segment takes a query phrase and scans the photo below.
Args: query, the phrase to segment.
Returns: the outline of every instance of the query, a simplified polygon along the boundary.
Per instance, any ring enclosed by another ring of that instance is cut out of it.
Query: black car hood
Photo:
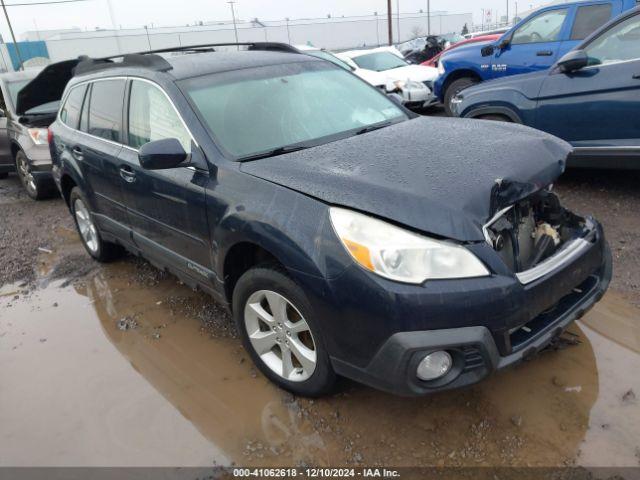
[[[484,239],[482,227],[496,210],[511,204],[550,184],[562,173],[571,148],[567,143],[545,133],[522,126],[498,122],[457,119],[420,117],[376,131],[289,154],[243,163],[241,171],[319,199],[330,204],[348,207],[391,220],[426,233],[461,241],[480,241]]]
[[[69,60],[52,64],[46,67],[30,82],[22,88],[18,94],[16,104],[16,114],[22,115],[31,109],[50,102],[61,100],[63,93],[68,82],[73,76],[73,71],[79,60]]]

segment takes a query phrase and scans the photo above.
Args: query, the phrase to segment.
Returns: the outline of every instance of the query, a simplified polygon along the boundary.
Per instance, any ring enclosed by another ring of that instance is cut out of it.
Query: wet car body
[[[640,38],[640,7],[629,11],[600,28],[567,55],[587,55],[594,44],[616,40],[615,33],[621,28],[631,29],[628,39],[617,44],[618,48],[611,48],[612,54],[626,53],[625,48],[635,51],[626,59],[586,65],[573,71],[563,71],[563,58],[549,70],[495,80],[471,87],[458,95],[453,101],[454,112],[457,116],[469,118],[500,118],[530,126],[555,135],[571,143],[574,149],[569,162],[571,167],[637,169],[640,164],[640,126],[637,113],[640,106],[640,84],[637,73],[640,68],[640,54],[637,50],[637,43]]]
[[[6,132],[1,132],[0,173],[16,171],[16,163],[21,168],[20,177],[30,196],[37,198],[39,189],[42,199],[55,189],[51,174],[51,160],[46,135],[46,128],[53,119],[57,111],[57,102],[50,105],[37,105],[25,115],[16,101],[19,96],[16,85],[26,84],[38,75],[38,70],[29,70],[18,72],[6,73],[0,76],[0,86],[5,103],[6,111],[0,121],[6,128]],[[29,131],[39,131],[39,138],[35,141]],[[27,186],[31,182],[34,190]]]
[[[559,249],[545,264],[547,268],[521,280],[492,247],[486,222],[534,195],[548,195],[546,188],[562,173],[569,146],[549,135],[517,125],[502,130],[488,122],[417,118],[408,112],[405,121],[299,151],[239,162],[229,157],[209,133],[184,93],[193,77],[240,69],[252,76],[251,68],[313,68],[320,60],[294,54],[251,52],[239,54],[201,53],[171,61],[171,69],[161,71],[130,66],[83,73],[70,82],[65,99],[75,87],[112,78],[143,79],[160,87],[175,106],[197,145],[189,165],[164,172],[146,170],[138,163],[138,152],[124,145],[92,137],[56,121],[51,128],[55,180],[67,202],[76,187],[83,191],[102,239],[120,245],[179,276],[186,284],[205,290],[223,304],[230,305],[237,279],[266,257],[276,260],[305,295],[319,321],[323,342],[335,372],[394,393],[412,395],[468,385],[539,350],[602,297],[611,277],[611,261],[601,227],[592,219],[580,219],[565,247],[580,243],[576,254]],[[338,236],[330,213],[333,207],[364,213],[372,218],[467,249],[488,269],[487,277],[428,281],[417,284],[389,280],[359,266]],[[427,353],[445,348],[451,354],[454,366],[446,376],[430,382],[415,377],[416,365]],[[101,155],[91,167],[93,151]],[[457,141],[463,129],[466,145]],[[322,69],[337,68],[322,61]]]

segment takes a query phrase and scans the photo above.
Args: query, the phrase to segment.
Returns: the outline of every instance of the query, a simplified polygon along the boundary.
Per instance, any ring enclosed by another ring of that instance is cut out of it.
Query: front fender
[[[294,276],[298,274],[319,278],[334,278],[343,272],[348,262],[347,254],[333,231],[329,217],[327,204],[300,193],[241,172],[225,173],[225,183],[217,186],[217,195],[208,199],[213,202],[210,212],[220,212],[218,221],[213,214],[212,240],[214,269],[219,278],[223,278],[225,260],[230,250],[240,243],[252,243],[268,251]],[[223,206],[216,202],[223,198],[228,202]],[[251,195],[237,195],[250,190]]]

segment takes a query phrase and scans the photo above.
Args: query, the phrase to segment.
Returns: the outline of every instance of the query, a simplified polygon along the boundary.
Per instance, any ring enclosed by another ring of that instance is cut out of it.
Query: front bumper
[[[601,227],[597,224],[597,234],[589,250],[569,264],[528,285],[507,282],[504,276],[460,282],[452,281],[440,291],[434,288],[434,295],[405,290],[399,295],[388,292],[387,298],[369,298],[369,314],[360,325],[360,340],[374,347],[374,354],[364,360],[354,356],[361,346],[352,344],[350,353],[343,351],[331,356],[334,367],[339,374],[382,390],[403,395],[422,395],[442,390],[457,388],[477,383],[495,371],[517,363],[543,349],[572,322],[581,317],[602,298],[609,285],[612,273],[612,260]],[[454,367],[445,377],[431,382],[420,381],[415,374],[417,365],[426,354],[438,350],[447,350],[454,358]],[[386,328],[399,327],[376,344],[381,334],[374,309],[382,319],[387,314]],[[346,326],[344,317],[341,321],[343,332]],[[330,345],[341,350],[344,345]],[[343,308],[350,310],[343,299]],[[390,303],[389,309],[382,307]]]
[[[422,88],[415,88],[405,87],[398,92],[401,96],[403,105],[408,108],[421,108],[433,104],[435,98],[434,97],[432,91],[429,87],[426,86]]]

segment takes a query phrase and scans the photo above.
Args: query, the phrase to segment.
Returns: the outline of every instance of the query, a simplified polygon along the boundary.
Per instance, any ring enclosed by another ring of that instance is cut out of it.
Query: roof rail
[[[161,71],[167,71],[172,69],[171,64],[164,58],[157,54],[176,52],[190,52],[192,53],[216,51],[215,47],[234,46],[242,46],[247,47],[247,50],[260,51],[275,51],[289,53],[300,53],[296,48],[288,44],[275,42],[246,42],[242,43],[218,43],[194,45],[174,47],[144,51],[135,53],[122,54],[98,58],[93,58],[86,56],[82,56],[78,57],[78,64],[75,69],[74,75],[81,75],[105,69],[117,67],[133,67],[146,68]],[[122,58],[121,62],[114,62],[113,59]]]

